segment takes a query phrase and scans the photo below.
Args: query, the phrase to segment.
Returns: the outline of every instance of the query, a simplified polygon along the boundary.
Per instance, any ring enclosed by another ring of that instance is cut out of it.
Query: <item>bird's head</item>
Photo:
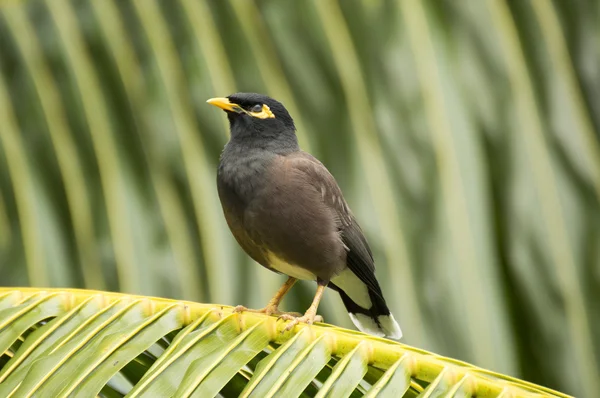
[[[281,139],[286,137],[295,138],[295,126],[292,118],[284,106],[279,102],[265,95],[253,93],[237,93],[221,98],[211,98],[207,102],[224,110],[227,114],[230,123],[231,135],[233,139],[240,138],[260,137],[270,139]]]

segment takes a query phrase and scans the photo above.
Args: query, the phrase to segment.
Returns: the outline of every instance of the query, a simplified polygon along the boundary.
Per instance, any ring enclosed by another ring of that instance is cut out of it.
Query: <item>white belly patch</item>
[[[268,252],[268,258],[270,267],[282,273],[297,279],[306,280],[316,280],[316,276],[311,272],[296,265],[290,264],[276,256],[274,253]]]

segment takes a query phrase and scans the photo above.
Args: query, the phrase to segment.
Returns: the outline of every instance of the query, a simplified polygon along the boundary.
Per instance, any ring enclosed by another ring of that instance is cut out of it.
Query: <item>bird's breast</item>
[[[235,148],[228,151],[227,147],[221,158],[217,177],[219,185],[223,185],[234,191],[243,201],[248,202],[263,188],[265,181],[265,175],[276,156],[263,151],[243,151],[243,149]]]

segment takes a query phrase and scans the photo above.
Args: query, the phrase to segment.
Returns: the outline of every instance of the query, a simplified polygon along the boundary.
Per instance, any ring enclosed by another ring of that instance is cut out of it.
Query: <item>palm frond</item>
[[[231,307],[211,305],[97,291],[23,288],[19,289],[0,288],[0,396],[103,396],[154,397],[158,396],[201,397],[216,396],[265,397],[282,396],[349,397],[357,394],[372,397],[396,397],[418,393],[424,397],[446,395],[497,397],[504,396],[545,396],[568,397],[563,394],[405,345],[328,325],[299,325],[289,332],[284,331],[285,324],[274,317],[250,313],[233,313]]]

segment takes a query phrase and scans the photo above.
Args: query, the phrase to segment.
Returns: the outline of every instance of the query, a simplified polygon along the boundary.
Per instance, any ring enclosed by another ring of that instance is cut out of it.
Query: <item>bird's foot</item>
[[[310,314],[306,314],[301,316],[296,316],[288,314],[282,314],[278,318],[286,321],[290,321],[286,326],[282,332],[289,331],[294,327],[300,323],[305,323],[311,325],[315,322],[323,322],[323,317],[319,315]]]
[[[259,312],[262,310],[256,310],[250,309],[244,306],[240,305],[239,305],[235,307],[234,307],[233,311],[234,313],[249,312]]]
[[[268,305],[261,309],[249,309],[243,306],[239,305],[234,308],[233,312],[238,313],[245,312],[262,313],[267,315],[282,316],[299,317],[303,314],[296,312],[284,312],[279,310],[277,306]]]

